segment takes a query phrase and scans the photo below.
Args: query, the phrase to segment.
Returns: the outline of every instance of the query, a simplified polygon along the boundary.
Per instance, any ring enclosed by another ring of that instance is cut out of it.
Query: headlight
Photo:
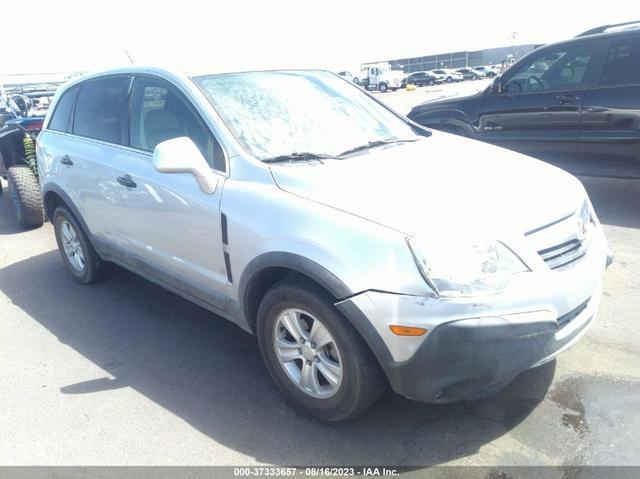
[[[408,245],[424,278],[437,294],[444,297],[464,297],[500,293],[505,289],[511,276],[516,273],[530,271],[517,255],[501,242],[491,242],[476,244],[428,248],[414,239],[407,239]]]

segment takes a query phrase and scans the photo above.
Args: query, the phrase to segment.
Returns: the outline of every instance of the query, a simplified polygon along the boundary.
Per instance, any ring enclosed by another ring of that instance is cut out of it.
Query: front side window
[[[48,126],[48,129],[60,132],[67,132],[70,125],[70,119],[74,103],[79,90],[79,86],[74,86],[64,92],[58,101]]]
[[[505,80],[503,90],[508,93],[520,94],[518,93],[558,91],[580,88],[586,85],[588,80],[587,75],[594,53],[592,45],[578,45],[572,46],[568,45],[561,48],[551,49],[533,57],[519,66],[515,72],[510,72],[510,76]]]
[[[412,127],[400,118],[370,98],[367,94],[330,73],[322,71],[278,71],[223,74],[198,77],[193,79],[217,111],[232,133],[248,152],[262,160],[295,153],[307,153],[335,155],[372,141],[395,139],[418,138]]]
[[[184,136],[189,137],[197,146],[211,167],[220,171],[225,171],[224,155],[220,146],[203,121],[184,97],[168,84],[156,78],[135,78],[131,101],[130,140],[131,147],[152,152],[157,144],[163,141]]]
[[[600,83],[603,85],[620,85],[625,84],[640,83],[640,36],[622,39],[613,41],[610,46],[602,73]]]
[[[129,76],[117,76],[88,80],[82,84],[78,96],[73,123],[73,133],[80,136],[118,144],[122,143],[127,89],[129,82]]]

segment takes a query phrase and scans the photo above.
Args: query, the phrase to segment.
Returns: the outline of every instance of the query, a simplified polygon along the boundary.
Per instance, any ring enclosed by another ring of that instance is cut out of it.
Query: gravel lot
[[[255,339],[229,323],[128,272],[119,271],[107,281],[87,288],[75,284],[62,266],[50,223],[34,231],[20,232],[6,193],[0,196],[0,448],[0,465],[133,465],[346,464],[432,465],[437,464],[518,465],[640,464],[640,370],[640,329],[637,324],[640,298],[640,182],[583,178],[617,258],[606,275],[605,295],[598,320],[580,342],[554,362],[524,374],[494,398],[440,407],[411,402],[390,392],[366,415],[353,423],[327,427],[297,415],[284,401],[263,368]],[[481,81],[379,95],[403,113],[424,99],[483,86]]]

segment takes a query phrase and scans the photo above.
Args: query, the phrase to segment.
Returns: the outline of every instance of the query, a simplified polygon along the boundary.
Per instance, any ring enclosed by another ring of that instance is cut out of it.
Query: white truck
[[[401,87],[401,83],[405,73],[401,70],[394,70],[389,63],[383,62],[384,63],[379,63],[363,65],[361,71],[362,83],[365,89],[370,90],[377,90],[381,92],[385,92],[390,89],[390,90],[394,91]]]

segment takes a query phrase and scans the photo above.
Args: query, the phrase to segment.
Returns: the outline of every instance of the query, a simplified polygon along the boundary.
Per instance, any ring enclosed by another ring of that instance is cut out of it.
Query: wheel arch
[[[241,276],[238,287],[239,301],[243,316],[251,331],[255,333],[256,327],[256,314],[260,301],[266,292],[272,285],[285,278],[292,276],[301,276],[315,283],[333,297],[337,302],[354,294],[351,289],[336,276],[324,267],[316,262],[298,254],[285,252],[268,252],[253,259],[244,270]]]
[[[93,248],[98,252],[90,230],[81,215],[78,209],[64,190],[56,184],[48,184],[43,187],[42,194],[43,205],[46,217],[51,221],[53,220],[53,215],[57,207],[62,206],[66,207],[71,213],[81,226]]]
[[[450,131],[454,128],[460,130],[466,136],[470,138],[475,138],[476,134],[470,119],[463,111],[456,109],[449,109],[430,112],[426,112],[422,113],[418,111],[413,115],[409,115],[412,120],[424,126],[438,130]]]
[[[389,366],[394,363],[390,353],[379,333],[357,306],[348,299],[359,293],[353,291],[334,274],[321,265],[307,258],[293,253],[279,252],[263,253],[250,262],[243,273],[239,285],[239,301],[243,316],[252,333],[256,334],[257,312],[261,299],[270,287],[283,279],[293,276],[299,276],[323,289],[335,300],[335,304],[340,313],[351,325],[363,339],[388,377],[390,371]]]

